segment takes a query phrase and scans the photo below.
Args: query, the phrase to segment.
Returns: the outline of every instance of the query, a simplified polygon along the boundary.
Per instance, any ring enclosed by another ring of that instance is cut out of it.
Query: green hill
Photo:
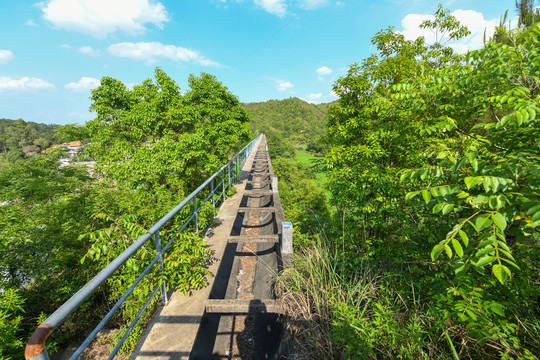
[[[328,108],[332,103],[311,104],[298,98],[289,98],[282,100],[270,100],[265,102],[251,103],[246,103],[242,105],[249,113],[251,120],[250,126],[253,131],[280,136],[289,140],[294,144],[305,144],[326,135],[326,129]]]
[[[5,157],[6,153],[11,152],[11,158],[20,158],[26,153],[37,152],[53,143],[54,131],[59,125],[49,125],[32,122],[27,122],[21,119],[15,120],[0,118],[0,163],[1,157]]]

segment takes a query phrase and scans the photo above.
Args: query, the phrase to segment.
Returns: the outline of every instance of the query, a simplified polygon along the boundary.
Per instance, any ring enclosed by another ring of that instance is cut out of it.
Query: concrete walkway
[[[208,278],[209,284],[204,288],[185,297],[181,292],[174,292],[168,305],[158,308],[130,359],[178,359],[233,358],[233,352],[238,353],[241,349],[232,350],[232,343],[227,341],[235,332],[234,328],[227,332],[233,315],[223,316],[216,313],[280,312],[279,304],[272,301],[273,296],[272,285],[278,270],[278,252],[279,230],[277,224],[284,219],[276,188],[272,192],[272,178],[273,174],[266,147],[266,140],[263,136],[246,162],[239,177],[240,181],[235,185],[237,193],[225,200],[216,218],[217,225],[207,231],[204,240],[214,252],[215,261],[208,269],[216,276]],[[208,329],[217,330],[217,334],[208,336]],[[210,324],[217,322],[216,327]]]

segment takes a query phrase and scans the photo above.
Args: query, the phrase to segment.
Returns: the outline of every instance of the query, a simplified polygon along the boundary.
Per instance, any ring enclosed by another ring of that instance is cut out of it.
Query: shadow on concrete
[[[268,313],[264,304],[259,300],[255,299],[250,302],[250,309],[244,321],[244,330],[237,335],[235,340],[239,351],[239,357],[243,360],[264,360],[268,359],[275,360],[285,358],[282,353],[281,344],[281,340],[283,336],[283,324],[278,314]]]
[[[272,190],[271,182],[270,181],[266,181],[266,183],[262,183],[258,185],[260,186],[254,186],[254,184],[252,183],[247,183],[245,189],[246,190],[268,190],[268,191]]]
[[[241,201],[239,210],[242,210],[242,207],[253,207],[253,202],[257,203],[258,207],[262,208],[266,207],[270,207],[274,206],[273,197],[270,195],[243,195]],[[259,201],[254,201],[257,200]]]
[[[270,248],[262,250],[258,250],[256,253],[252,252],[236,252],[235,255],[240,257],[247,256],[255,256],[260,257],[266,255],[275,253],[277,256],[278,252],[278,248],[277,243],[272,243],[270,244],[266,244],[271,247]]]
[[[217,272],[215,276],[216,277],[209,295],[209,299],[223,299],[225,298],[230,279],[236,252],[238,244],[234,243],[228,243],[225,248],[222,259]]]
[[[231,230],[230,236],[237,236],[244,235],[246,229],[253,228],[261,228],[260,233],[252,235],[269,235],[278,233],[278,227],[276,222],[275,213],[271,212],[263,212],[259,213],[260,225],[248,225],[244,224],[244,220],[246,217],[246,213],[240,207],[236,217]]]
[[[229,359],[233,358],[245,360],[275,360],[286,359],[285,352],[286,348],[283,341],[284,329],[282,316],[274,313],[268,313],[264,304],[259,300],[250,300],[249,310],[248,314],[211,314],[205,313],[190,356],[191,360],[214,359]],[[238,327],[243,328],[241,332],[235,331]],[[242,325],[237,324],[238,321],[243,321]]]

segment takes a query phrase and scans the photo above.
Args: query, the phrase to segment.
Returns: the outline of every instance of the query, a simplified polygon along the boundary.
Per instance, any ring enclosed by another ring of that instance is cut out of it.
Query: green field
[[[308,164],[312,169],[315,176],[314,179],[319,187],[323,188],[326,184],[327,180],[325,171],[319,166],[324,159],[323,157],[315,155],[305,150],[300,150],[296,149],[295,157],[297,161]]]

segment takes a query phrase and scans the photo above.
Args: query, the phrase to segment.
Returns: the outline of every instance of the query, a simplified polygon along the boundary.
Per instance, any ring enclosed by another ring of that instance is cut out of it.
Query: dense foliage
[[[239,104],[238,99],[233,95],[211,75],[203,73],[200,77],[190,76],[188,82],[191,89],[182,96],[178,85],[158,67],[155,73],[156,83],[148,80],[130,90],[118,80],[105,77],[99,87],[92,91],[92,108],[98,116],[87,124],[92,140],[88,152],[99,160],[98,169],[111,178],[131,188],[142,187],[146,188],[159,187],[192,190],[222,165],[227,156],[234,154],[236,149],[250,137],[247,114]]]
[[[364,259],[410,265],[405,273],[401,270],[396,274],[408,274],[412,292],[395,285],[406,306],[416,302],[415,296],[424,298],[424,310],[437,326],[418,323],[419,330],[431,337],[447,337],[451,348],[469,356],[529,357],[540,349],[533,334],[538,334],[537,296],[540,292],[538,275],[540,211],[539,185],[540,135],[537,114],[540,110],[540,51],[540,25],[529,28],[510,30],[499,29],[499,35],[504,33],[504,42],[491,42],[483,49],[460,56],[442,45],[444,37],[432,45],[425,44],[422,38],[412,42],[390,29],[378,33],[372,41],[380,53],[352,66],[347,75],[336,82],[334,90],[341,96],[339,102],[330,109],[329,122],[330,151],[328,155],[329,181],[333,197],[343,212],[346,267],[352,270]],[[467,33],[446,10],[439,8],[434,21],[424,22],[425,26],[448,38],[459,38]],[[339,337],[352,350],[365,351],[365,347],[353,337]],[[347,325],[352,320],[343,318],[344,334],[355,330]],[[405,311],[405,323],[416,320],[409,311]],[[396,349],[386,356],[397,356],[401,353]],[[369,316],[378,314],[383,310],[375,308]],[[420,352],[410,356],[428,356]],[[400,305],[394,311],[403,312]]]
[[[285,218],[293,223],[297,245],[302,244],[316,233],[320,233],[330,223],[330,210],[326,193],[315,181],[316,171],[321,171],[308,164],[300,162],[296,157],[297,153],[293,145],[287,140],[277,136],[270,136],[267,141],[274,174],[278,179],[278,186],[281,202],[284,210]]]
[[[58,138],[65,140],[90,140],[88,150],[97,162],[93,169],[83,165],[59,166],[58,159],[66,155],[62,149],[24,159],[13,160],[0,168],[0,287],[3,291],[0,297],[0,358],[20,358],[29,335],[39,323],[163,216],[245,144],[250,137],[246,113],[235,96],[211,75],[189,76],[190,88],[182,95],[176,83],[158,68],[155,72],[155,81],[148,80],[130,90],[118,80],[106,76],[92,94],[92,108],[97,117],[83,126],[66,126],[57,131]],[[130,260],[51,336],[48,342],[49,352],[54,352],[68,341],[74,341],[106,313],[155,254],[153,243],[140,249],[134,260]],[[199,235],[188,232],[172,244],[165,255],[167,285],[184,291],[203,286],[208,272],[204,266],[210,255]],[[152,272],[137,288],[108,326],[112,328],[123,327],[136,313],[161,276]],[[188,215],[186,209],[169,225],[163,228],[161,234],[163,241],[170,239]],[[214,208],[207,204],[199,214],[199,229],[203,229],[213,218]],[[140,326],[127,343],[127,347],[133,346],[141,332]]]
[[[31,122],[26,122],[21,119],[16,120],[4,119],[0,119],[0,163],[28,156],[39,152],[48,146],[53,143],[54,132],[58,125],[48,125]]]
[[[265,102],[255,103],[246,103],[242,105],[247,111],[251,119],[250,128],[256,132],[262,132],[270,136],[276,136],[288,140],[295,145],[302,144],[319,144],[321,139],[326,133],[327,112],[330,104],[326,103],[318,104],[311,104],[297,98],[289,98],[282,100],[270,100]]]

